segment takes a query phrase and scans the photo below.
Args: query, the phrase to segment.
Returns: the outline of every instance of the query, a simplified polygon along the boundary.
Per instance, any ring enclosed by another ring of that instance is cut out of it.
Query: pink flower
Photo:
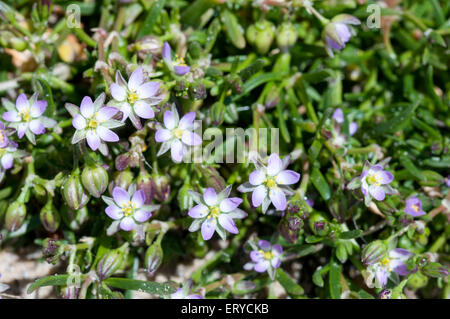
[[[360,177],[361,181],[361,190],[363,194],[369,200],[365,200],[370,202],[370,198],[372,197],[379,201],[383,201],[386,194],[392,194],[391,188],[388,186],[394,179],[393,175],[389,172],[384,170],[382,165],[374,165],[367,169],[368,163],[364,165],[363,171]]]
[[[226,240],[226,231],[234,234],[238,234],[238,230],[233,219],[243,219],[248,215],[237,207],[242,203],[242,199],[234,197],[235,198],[228,198],[232,188],[231,184],[217,195],[213,188],[207,188],[202,196],[198,193],[191,191],[189,193],[198,205],[194,206],[188,213],[189,216],[195,219],[189,229],[190,232],[194,232],[201,228],[201,233],[204,240],[209,240],[213,235],[216,231],[222,239]]]
[[[158,95],[160,83],[155,81],[148,82],[144,82],[143,70],[139,66],[131,75],[127,83],[124,79],[119,71],[116,72],[116,82],[110,85],[110,91],[114,101],[108,103],[109,105],[117,107],[123,114],[122,122],[124,121],[129,117],[134,126],[138,129],[142,129],[142,125],[139,118],[148,119],[154,118],[155,114],[152,106],[160,103],[165,97]]]
[[[417,217],[422,216],[426,214],[422,209],[422,205],[420,200],[415,196],[411,196],[406,200],[405,207],[405,213],[413,217]]]
[[[184,155],[187,151],[187,147],[200,145],[202,141],[201,137],[197,134],[193,132],[194,128],[195,112],[190,112],[186,114],[179,120],[179,116],[175,107],[172,107],[172,110],[164,112],[164,124],[165,128],[160,124],[155,136],[156,142],[162,143],[161,147],[156,156],[164,155],[170,148],[173,161],[178,163],[182,161]]]
[[[102,198],[109,206],[105,209],[105,213],[114,220],[120,222],[120,228],[125,231],[131,231],[138,224],[146,222],[152,215],[152,212],[159,209],[160,205],[145,205],[145,193],[141,190],[136,190],[135,185],[131,185],[128,192],[122,188],[116,186],[113,190],[113,198],[102,196]]]
[[[163,47],[162,51],[162,55],[163,59],[168,67],[176,73],[174,74],[180,75],[180,76],[184,75],[190,71],[190,67],[185,64],[184,59],[177,56],[175,61],[172,60],[171,52],[171,48],[169,44],[165,41]]]
[[[251,270],[253,269],[257,272],[261,273],[267,271],[273,280],[275,272],[275,269],[279,268],[281,264],[281,258],[283,251],[281,245],[277,244],[272,246],[268,241],[264,240],[258,240],[258,247],[253,243],[249,244],[253,246],[253,250],[250,253],[250,257],[252,261],[244,265],[244,270]]]
[[[112,107],[102,107],[105,100],[105,94],[103,93],[93,102],[91,98],[87,96],[83,98],[80,108],[70,103],[66,103],[65,107],[72,116],[73,120],[72,124],[76,130],[72,140],[72,144],[76,144],[85,138],[90,148],[95,151],[99,149],[101,153],[105,155],[108,154],[108,149],[105,142],[115,142],[119,141],[119,136],[110,129],[124,125],[120,121],[114,120],[111,118],[119,111]]]
[[[33,144],[35,144],[35,135],[40,135],[45,133],[46,129],[56,126],[57,122],[54,120],[41,115],[45,112],[48,103],[44,100],[37,100],[38,96],[37,92],[28,100],[26,95],[23,93],[17,97],[15,108],[9,103],[4,103],[8,111],[3,114],[3,120],[10,122],[9,126],[17,130],[17,134],[20,139],[24,136]]]
[[[285,157],[283,161],[280,158],[278,154],[275,153],[269,156],[267,167],[260,163],[255,161],[256,170],[251,173],[249,177],[249,182],[243,184],[239,186],[238,191],[243,192],[252,192],[252,203],[254,207],[259,207],[261,204],[264,214],[267,210],[268,207],[272,202],[276,209],[282,211],[286,209],[287,201],[286,196],[294,194],[288,186],[297,183],[301,175],[293,171],[284,169],[289,165],[289,156]]]

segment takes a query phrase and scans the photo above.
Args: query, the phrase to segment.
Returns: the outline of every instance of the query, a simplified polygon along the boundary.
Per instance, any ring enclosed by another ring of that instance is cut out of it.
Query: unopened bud
[[[78,299],[79,288],[78,288],[74,286],[68,286],[61,289],[61,297],[64,299]]]
[[[20,228],[23,224],[25,220],[26,214],[27,213],[25,204],[17,201],[11,204],[7,209],[5,217],[5,227],[10,231],[14,231]]]
[[[313,213],[310,218],[309,220],[309,224],[311,229],[315,235],[322,236],[326,236],[328,235],[330,230],[328,221],[320,214],[316,213]]]
[[[55,231],[59,228],[60,222],[60,216],[58,212],[50,200],[42,209],[40,213],[40,219],[43,226],[48,232],[57,232]]]
[[[131,184],[132,184],[134,177],[132,172],[128,169],[125,170],[121,172],[116,173],[113,183],[110,183],[110,192],[112,193],[113,188],[117,186],[124,189],[128,189]]]
[[[262,20],[255,23],[247,28],[246,36],[249,42],[250,43],[255,46],[259,54],[264,54],[268,52],[273,41],[275,34],[275,26],[270,21],[266,20]]]
[[[145,204],[147,205],[151,204],[152,201],[154,197],[155,191],[155,184],[150,175],[146,172],[142,173],[142,171],[137,178],[136,183],[137,181],[137,188],[145,193]]]
[[[76,210],[82,208],[88,203],[89,199],[89,195],[85,191],[81,183],[80,176],[76,173],[70,175],[65,182],[62,187],[62,194],[65,201],[69,207]]]
[[[427,276],[435,278],[444,278],[448,276],[449,272],[447,268],[439,263],[435,262],[431,262],[433,263],[429,263],[422,268],[422,273],[426,275]]]
[[[84,187],[90,194],[96,198],[99,198],[105,191],[108,185],[109,178],[106,170],[101,166],[88,166],[83,169],[81,176],[81,180]]]
[[[387,250],[386,246],[384,242],[380,240],[376,240],[365,246],[362,252],[362,261],[366,266],[371,265],[376,263],[385,255]]]
[[[119,248],[119,249],[112,250],[106,253],[100,261],[97,266],[97,273],[101,281],[111,276],[121,267],[124,260],[124,254],[123,250]]]
[[[155,198],[159,201],[164,202],[168,200],[171,192],[171,187],[169,178],[165,175],[159,175],[154,177],[155,195],[154,193]]]
[[[294,26],[290,23],[283,23],[278,29],[277,31],[276,40],[278,46],[282,49],[287,48],[292,46],[296,43],[298,35],[297,36],[297,31]]]
[[[153,275],[154,273],[159,267],[162,263],[163,259],[163,251],[160,242],[156,242],[153,244],[147,249],[145,257],[145,261],[147,270],[150,275]]]
[[[84,207],[78,210],[74,210],[64,205],[65,206],[62,206],[60,210],[61,216],[64,222],[70,229],[75,230],[79,230],[82,225],[87,221],[88,217],[88,212],[87,207]]]

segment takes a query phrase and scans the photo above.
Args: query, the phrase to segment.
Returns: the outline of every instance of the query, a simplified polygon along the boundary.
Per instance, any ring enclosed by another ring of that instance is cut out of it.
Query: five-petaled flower
[[[22,156],[26,153],[17,149],[18,145],[14,142],[10,140],[8,145],[4,148],[0,148],[0,182],[1,182],[4,176],[5,172],[13,167],[14,163],[14,159]]]
[[[245,270],[254,270],[260,273],[267,271],[273,280],[275,274],[275,270],[281,265],[281,259],[283,251],[282,247],[278,244],[272,245],[266,240],[258,240],[258,246],[251,242],[249,242],[253,249],[250,253],[251,262],[245,264],[244,267]]]
[[[133,125],[138,129],[142,129],[142,125],[139,118],[148,119],[154,118],[155,114],[152,106],[160,103],[164,99],[164,95],[159,95],[160,83],[155,81],[145,82],[142,68],[140,67],[133,72],[129,78],[128,83],[126,82],[119,71],[116,72],[116,82],[111,84],[110,89],[111,94],[114,99],[107,104],[116,107],[123,113],[122,121],[125,121],[129,117]]]
[[[409,274],[405,263],[413,254],[407,250],[401,248],[397,248],[392,250],[382,258],[377,263],[370,265],[364,273],[365,281],[369,288],[384,288],[387,283],[389,275],[393,272],[397,273],[398,275],[405,276]]]
[[[35,144],[35,135],[40,135],[45,133],[46,129],[56,126],[57,122],[54,120],[44,116],[43,115],[47,107],[47,101],[43,100],[37,100],[38,96],[38,93],[33,94],[29,101],[26,95],[23,93],[17,97],[15,105],[4,100],[4,104],[7,110],[3,115],[3,120],[10,122],[9,127],[13,128],[17,130],[17,134],[20,139],[25,135],[31,143]]]
[[[340,50],[344,48],[346,44],[355,33],[348,25],[357,25],[361,24],[360,20],[353,16],[346,14],[341,14],[334,17],[325,27],[323,32],[323,36],[325,44],[325,48],[329,56],[333,57],[334,55],[332,50]]]
[[[420,199],[415,196],[410,196],[410,197],[406,199],[405,206],[405,213],[413,217],[417,217],[422,216],[426,214],[422,209],[422,205]]]
[[[226,231],[234,234],[238,234],[238,230],[233,219],[243,219],[248,215],[237,207],[242,203],[242,199],[234,197],[232,198],[228,198],[233,187],[230,185],[217,194],[213,188],[207,188],[202,196],[198,193],[190,190],[189,193],[198,205],[189,210],[188,215],[195,219],[190,226],[189,231],[194,232],[198,230],[201,226],[201,233],[204,240],[209,240],[216,231],[224,241],[226,238]]]
[[[158,124],[158,129],[155,134],[155,138],[156,142],[163,142],[157,156],[165,154],[170,148],[173,161],[178,163],[182,161],[184,155],[188,150],[188,146],[196,146],[201,144],[202,140],[200,136],[192,131],[195,129],[194,121],[196,116],[195,112],[190,112],[186,114],[180,119],[179,118],[178,112],[174,106],[171,111],[165,111],[163,120],[165,128],[163,128],[161,124]]]
[[[171,52],[171,48],[169,44],[166,42],[164,42],[162,52],[162,56],[169,69],[173,70],[176,74],[181,76],[184,75],[190,71],[190,67],[185,64],[184,59],[177,56],[175,57],[175,61],[172,60]]]
[[[76,130],[72,140],[72,144],[76,144],[85,138],[90,148],[95,151],[99,149],[102,154],[108,154],[108,149],[105,142],[115,142],[119,141],[119,136],[110,129],[122,126],[123,122],[111,119],[118,111],[116,108],[110,107],[102,107],[105,100],[105,94],[103,93],[93,102],[89,96],[84,97],[79,108],[72,104],[66,103],[65,107],[72,116],[73,118],[72,124]]]
[[[256,170],[251,173],[249,177],[249,181],[239,186],[238,189],[241,192],[252,192],[252,203],[254,207],[259,207],[262,203],[262,210],[264,214],[267,210],[268,207],[272,202],[276,209],[282,211],[286,209],[287,202],[286,195],[292,195],[293,193],[289,186],[298,182],[300,177],[300,174],[294,171],[285,169],[289,164],[290,157],[286,156],[282,161],[277,153],[275,153],[269,156],[267,167],[258,161],[254,162]]]
[[[105,196],[102,196],[102,198],[108,206],[105,210],[105,213],[114,220],[120,222],[120,228],[125,231],[130,231],[135,228],[136,224],[140,224],[145,222],[152,216],[152,212],[159,209],[160,205],[145,205],[145,193],[141,190],[137,190],[134,184],[128,188],[128,193],[125,189],[116,186],[112,191],[113,198]]]

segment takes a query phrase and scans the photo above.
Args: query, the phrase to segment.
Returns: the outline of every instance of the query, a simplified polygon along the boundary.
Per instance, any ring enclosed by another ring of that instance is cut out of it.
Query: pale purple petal
[[[407,269],[406,264],[402,262],[397,263],[399,264],[393,265],[392,266],[393,271],[394,271],[398,274],[402,276],[407,276],[409,273]]]
[[[258,251],[251,251],[250,253],[250,257],[253,262],[258,263],[262,258],[263,260],[263,255]]]
[[[392,182],[394,178],[392,173],[391,173],[387,171],[382,171],[377,173],[377,174],[380,178],[380,183],[383,184],[388,184]]]
[[[87,126],[86,121],[86,119],[81,115],[79,114],[75,116],[72,121],[72,125],[73,125],[75,129],[80,130],[84,129]]]
[[[163,142],[169,140],[172,135],[170,131],[166,129],[158,129],[156,133],[155,134],[155,141],[158,142]]]
[[[140,99],[144,99],[152,97],[156,94],[160,86],[160,82],[156,82],[152,81],[154,82],[148,82],[143,84],[137,89],[137,93]]]
[[[35,134],[38,135],[45,133],[45,128],[43,124],[38,120],[32,120],[29,125],[30,130]]]
[[[258,243],[258,245],[262,250],[267,251],[271,248],[271,246],[270,242],[269,242],[265,240],[259,240]]]
[[[86,118],[90,118],[93,116],[94,112],[94,105],[92,100],[89,96],[85,96],[82,101],[80,107],[80,111],[82,115]]]
[[[368,193],[368,185],[366,181],[364,180],[361,185],[361,191],[365,197]]]
[[[263,201],[267,194],[267,190],[265,186],[264,185],[260,185],[253,191],[252,196],[252,203],[254,207],[259,207]]]
[[[226,214],[221,214],[218,216],[218,220],[221,226],[229,232],[235,234],[239,233],[238,232],[238,230],[232,218],[231,218]]]
[[[155,115],[154,111],[151,105],[143,101],[139,101],[135,103],[134,108],[135,113],[140,117],[144,119],[150,119],[154,117]]]
[[[3,117],[4,120],[10,122],[20,122],[21,120],[21,118],[16,111],[7,111],[9,112],[5,112],[2,117]]]
[[[171,156],[174,162],[181,162],[183,158],[183,146],[180,140],[175,139],[177,140],[173,140],[171,144]]]
[[[375,273],[376,279],[379,284],[383,287],[387,284],[387,273],[384,269],[380,268],[378,268]]]
[[[109,206],[105,209],[105,213],[111,218],[115,220],[119,219],[123,217],[123,213],[121,209],[119,207],[115,206]]]
[[[17,97],[16,102],[16,108],[18,111],[22,111],[28,108],[29,108],[29,103],[27,98],[25,94],[23,93],[22,93]]]
[[[282,162],[278,154],[274,153],[275,154],[270,155],[268,161],[267,170],[267,174],[271,176],[274,176],[279,173],[282,168]]]
[[[99,110],[97,115],[96,116],[97,120],[101,122],[106,121],[112,118],[118,111],[119,110],[113,107],[104,107]]]
[[[115,83],[112,83],[110,87],[110,91],[112,96],[115,100],[120,102],[125,100],[127,98],[127,94],[125,88],[122,87]]]
[[[422,209],[421,201],[416,197],[414,196],[410,196],[406,201],[405,209],[405,213],[414,217],[418,217],[424,215],[425,213]]]
[[[1,157],[1,161],[2,167],[6,170],[10,169],[13,165],[14,159],[12,155],[10,154],[6,154]]]
[[[185,130],[183,132],[181,140],[187,145],[192,146],[196,146],[201,144],[202,142],[202,141],[201,137],[197,134],[193,132]]]
[[[404,260],[406,260],[413,255],[411,252],[406,249],[401,248],[397,248],[390,251],[389,256],[392,258]]]
[[[99,137],[103,140],[107,142],[115,142],[119,141],[119,139],[118,135],[111,130],[105,127],[99,126],[97,129],[97,133]],[[87,136],[88,138],[88,143],[89,141],[89,131]]]
[[[215,219],[211,218],[212,219],[208,218],[203,223],[201,227],[201,233],[204,240],[210,240],[213,235],[215,231],[216,227],[216,223]]]
[[[99,136],[92,131],[88,131],[86,135],[87,142],[90,148],[95,151],[99,148],[101,142]]]
[[[175,121],[175,117],[172,111],[167,111],[164,113],[164,117],[163,119],[165,127],[170,130],[174,129],[177,124]]]
[[[120,223],[120,228],[125,231],[131,231],[135,226],[136,225],[132,217],[126,217],[122,219]]]
[[[218,198],[216,193],[214,189],[211,187],[210,187],[206,189],[203,195],[203,198],[206,204],[211,207],[212,206],[216,205],[217,203]]]
[[[376,199],[376,200],[381,201],[385,199],[385,193],[382,187],[377,186],[373,185],[369,186],[369,191],[370,195]]]
[[[279,257],[275,257],[271,260],[271,264],[273,268],[279,268],[281,264],[281,259]]]
[[[280,256],[282,254],[283,250],[281,245],[277,244],[276,244],[272,246],[273,250],[277,252]]]
[[[194,112],[190,112],[188,113],[187,113],[180,119],[178,127],[181,129],[187,129],[191,127],[192,126],[196,116],[196,113]]]
[[[132,198],[131,202],[134,206],[135,208],[139,208],[143,206],[145,202],[146,197],[144,192],[143,190],[140,190],[136,191]]]
[[[146,222],[152,215],[152,213],[143,209],[135,212],[133,216],[135,220],[141,223]]]
[[[351,31],[349,27],[346,24],[342,23],[335,23],[336,30],[339,37],[342,42],[345,43],[349,41],[351,37]]]
[[[28,123],[20,123],[18,127],[17,133],[19,138],[23,138],[23,137],[28,129]]]
[[[227,198],[221,201],[220,205],[220,209],[221,211],[226,213],[230,212],[234,210],[241,204],[243,200],[240,198],[235,197],[233,198]]]
[[[137,92],[137,91],[143,82],[144,81],[143,76],[143,71],[141,67],[140,67],[136,69],[131,75],[128,82],[128,88],[132,91]]]
[[[31,105],[30,111],[30,115],[34,118],[40,117],[45,111],[47,107],[47,101],[43,100],[36,101],[32,107]]]
[[[184,75],[190,71],[190,67],[189,66],[185,66],[178,65],[174,66],[174,71],[176,74],[181,76]]]
[[[259,262],[255,264],[254,269],[256,271],[260,273],[265,272],[268,268],[270,264],[269,261],[265,260],[260,260]]]
[[[342,109],[338,108],[334,111],[332,117],[337,123],[342,124],[344,121],[344,115]]]
[[[193,218],[202,218],[207,216],[209,211],[208,212],[208,207],[202,204],[200,204],[193,207],[193,208],[189,210],[188,215]]]
[[[126,191],[122,188],[118,187],[114,187],[112,195],[115,202],[120,207],[122,207],[124,205],[128,205],[128,203],[130,200],[130,196],[127,191]]]
[[[352,136],[357,132],[358,128],[358,124],[355,122],[351,122],[349,125],[349,132],[350,136]]]
[[[329,47],[336,50],[340,50],[344,47],[340,45],[335,41],[331,38],[327,36],[326,35],[326,40],[328,47]]]
[[[289,185],[294,184],[298,182],[300,178],[300,174],[296,173],[295,171],[289,170],[282,170],[276,177],[276,183],[280,185]]]
[[[277,209],[282,211],[286,209],[287,202],[286,201],[286,196],[283,191],[279,188],[274,188],[269,191],[269,196],[273,204]]]
[[[264,181],[266,176],[264,172],[261,170],[254,170],[249,176],[249,183],[256,186],[262,184]]]
[[[166,63],[171,63],[171,49],[169,44],[167,43],[169,42],[164,42],[162,52],[162,56]]]

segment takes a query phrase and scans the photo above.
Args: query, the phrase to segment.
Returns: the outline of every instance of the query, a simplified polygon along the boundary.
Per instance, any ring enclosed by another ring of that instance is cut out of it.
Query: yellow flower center
[[[96,129],[98,127],[98,123],[97,119],[93,118],[89,120],[88,127],[92,129]]]
[[[263,250],[259,250],[259,251],[263,256],[266,260],[271,260],[274,256],[274,254],[270,251],[268,251],[264,252]]]
[[[128,201],[128,203],[123,203],[122,205],[122,209],[121,209],[124,214],[125,217],[127,217],[133,214],[133,212],[136,208],[136,206],[134,203],[132,206],[131,201]]]
[[[0,132],[0,143],[3,143],[5,139],[5,137],[3,133],[4,132]]]
[[[29,115],[30,109],[28,108],[18,113],[19,115],[22,119],[22,121],[27,122],[31,121],[30,120],[30,113]]]
[[[390,261],[390,259],[386,257],[382,259],[381,262],[382,265],[385,266],[389,265]]]
[[[376,186],[380,186],[381,182],[380,184],[380,179],[381,179],[377,174],[373,174],[367,177],[367,182],[370,184],[374,184]]]
[[[267,187],[272,188],[276,188],[277,186],[277,184],[274,178],[268,178],[270,179],[266,179],[265,182],[267,186]]]
[[[128,96],[128,101],[130,104],[134,104],[139,98],[138,94],[135,92],[131,92]]]
[[[209,216],[207,217],[212,218],[216,218],[220,215],[220,211],[218,207],[215,207],[211,209],[210,212]]]
[[[179,65],[180,66],[186,66],[186,65],[185,61],[183,57],[179,57],[176,53],[175,58],[175,64]]]
[[[412,205],[412,209],[416,211],[417,212],[419,212],[419,208],[420,209],[418,205]]]
[[[182,139],[181,138],[183,134],[183,130],[182,129],[178,129],[178,128],[174,130],[174,134],[178,139]]]

